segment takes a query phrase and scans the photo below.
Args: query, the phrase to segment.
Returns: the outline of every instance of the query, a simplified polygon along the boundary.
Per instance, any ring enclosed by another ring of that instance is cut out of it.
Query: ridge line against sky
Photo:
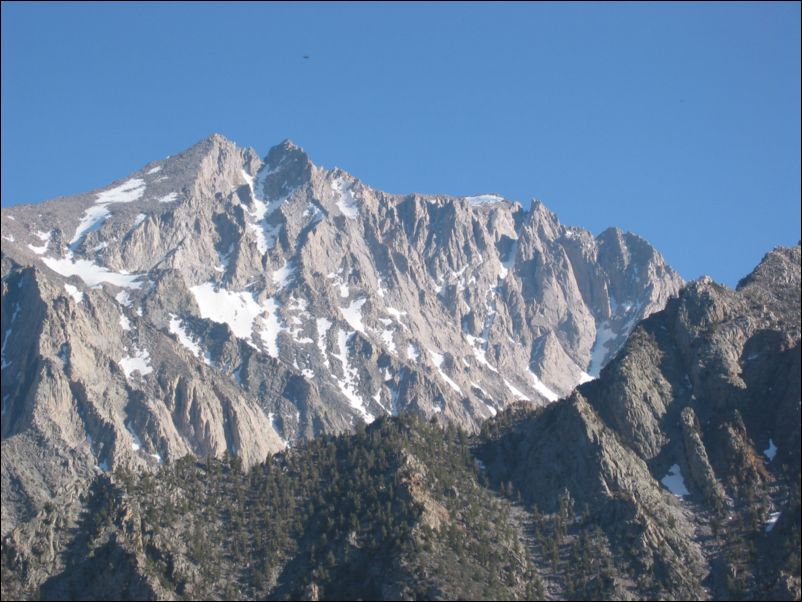
[[[180,151],[215,131],[262,154],[284,138],[291,138],[324,167],[340,166],[373,187],[396,193],[414,192],[465,195],[496,192],[514,200],[542,199],[563,223],[599,232],[611,225],[632,231],[653,243],[687,280],[706,273],[733,287],[774,245],[795,245],[800,237],[800,11],[799,3],[679,4],[462,4],[252,3],[2,3],[2,206],[34,202],[102,187],[149,162]]]

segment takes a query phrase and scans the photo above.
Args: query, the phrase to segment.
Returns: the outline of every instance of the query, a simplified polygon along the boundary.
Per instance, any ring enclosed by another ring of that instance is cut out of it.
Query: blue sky
[[[263,153],[286,137],[303,146],[318,165],[342,167],[369,184],[388,191],[463,194],[497,192],[524,203],[537,196],[567,225],[578,225],[598,233],[611,224],[636,232],[654,244],[687,280],[707,273],[732,287],[776,244],[793,245],[800,239],[800,3],[623,4],[295,3],[2,3],[2,203],[4,207],[97,188],[216,132]]]

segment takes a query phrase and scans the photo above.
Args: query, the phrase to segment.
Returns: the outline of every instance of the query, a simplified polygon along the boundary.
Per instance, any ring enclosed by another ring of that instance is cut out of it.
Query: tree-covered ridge
[[[245,599],[285,599],[458,598],[513,599],[538,595],[543,592],[523,536],[508,503],[481,486],[468,435],[454,428],[444,430],[412,414],[358,428],[355,434],[321,438],[272,457],[244,472],[237,456],[198,461],[189,457],[150,473],[117,472],[97,477],[78,520],[78,535],[63,550],[64,569],[41,585],[39,592],[25,591],[24,578],[15,582],[14,574],[36,574],[26,563],[37,563],[34,558],[21,556],[9,540],[3,545],[4,592],[53,598],[91,597],[115,591],[121,598],[158,597]],[[121,557],[111,575],[106,564],[110,554]]]
[[[540,463],[551,461],[540,450],[533,465],[532,449],[547,444],[549,429],[564,429],[578,402],[566,400],[544,409],[511,408],[486,423],[478,436],[428,422],[414,414],[382,419],[349,435],[322,437],[272,457],[244,472],[238,456],[198,459],[188,457],[153,472],[99,474],[86,496],[73,509],[49,506],[26,533],[3,540],[3,598],[90,599],[596,599],[678,598],[700,592],[715,598],[760,599],[770,597],[780,576],[799,575],[799,495],[782,475],[762,486],[733,483],[737,503],[724,517],[696,498],[687,506],[693,526],[706,534],[707,573],[700,578],[697,566],[677,564],[674,534],[685,534],[683,519],[658,523],[648,504],[621,491],[605,499],[590,472],[579,476],[586,489],[576,489],[569,478],[552,482]],[[782,515],[770,533],[765,530],[763,498],[784,492]],[[576,437],[574,444],[591,465],[598,460]]]

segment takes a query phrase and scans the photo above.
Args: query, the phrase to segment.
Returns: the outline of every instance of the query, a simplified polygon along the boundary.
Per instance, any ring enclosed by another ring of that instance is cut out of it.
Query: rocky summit
[[[39,513],[46,501],[73,498],[98,474],[121,469],[153,469],[187,455],[203,458],[236,455],[246,467],[319,434],[351,432],[355,426],[409,410],[475,433],[483,421],[520,400],[539,406],[569,394],[577,384],[593,379],[621,347],[634,326],[679,293],[683,280],[644,239],[612,228],[596,236],[580,228],[565,226],[539,201],[527,208],[493,193],[466,197],[389,194],[373,189],[344,171],[316,166],[302,149],[287,140],[271,149],[265,158],[216,134],[180,154],[157,161],[99,191],[2,210],[2,533]],[[652,414],[625,430],[648,460],[661,449]],[[636,416],[618,416],[612,401],[604,419],[635,420]]]

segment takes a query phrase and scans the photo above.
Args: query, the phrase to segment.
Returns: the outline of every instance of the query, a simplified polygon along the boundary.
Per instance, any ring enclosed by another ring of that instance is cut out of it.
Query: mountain
[[[354,434],[326,435],[300,443],[245,470],[239,456],[185,458],[151,471],[132,471],[124,467],[96,475],[85,496],[52,505],[2,539],[3,598],[88,599],[665,599],[800,599],[800,290],[800,247],[774,249],[734,292],[705,278],[690,284],[661,311],[638,323],[623,348],[595,379],[550,405],[517,404],[488,419],[477,434],[411,412],[356,426]]]
[[[475,432],[483,421],[520,399],[540,405],[568,394],[579,383],[590,380],[621,346],[634,325],[678,293],[683,281],[645,240],[613,228],[595,237],[581,228],[565,227],[540,201],[527,208],[491,193],[472,197],[393,195],[373,189],[342,170],[316,167],[302,149],[288,141],[272,148],[264,159],[216,134],[180,154],[153,163],[102,190],[2,211],[2,533],[41,511],[45,501],[73,496],[100,471],[156,467],[189,454],[202,458],[232,453],[250,467],[271,454],[320,434],[347,432],[378,417],[413,411]]]

